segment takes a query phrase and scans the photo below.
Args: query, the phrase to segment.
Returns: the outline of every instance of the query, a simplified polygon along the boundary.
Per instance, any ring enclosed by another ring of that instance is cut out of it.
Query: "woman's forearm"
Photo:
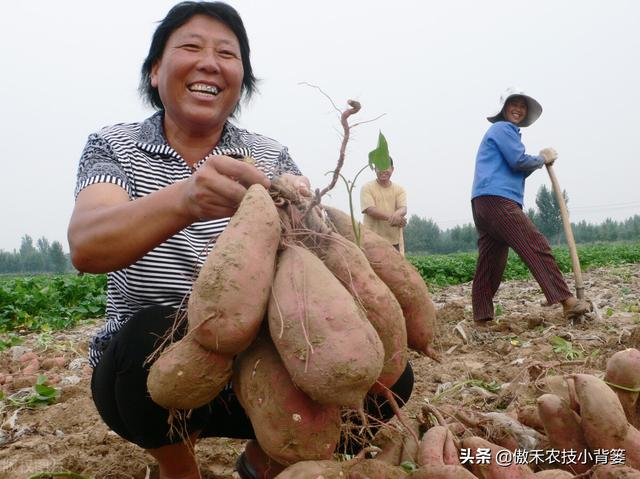
[[[104,273],[127,267],[139,259],[155,247],[197,219],[192,218],[180,201],[183,182],[179,182],[131,202],[122,189],[114,195],[114,185],[95,185],[80,193],[69,225],[68,234],[72,262],[79,271],[94,273]]]

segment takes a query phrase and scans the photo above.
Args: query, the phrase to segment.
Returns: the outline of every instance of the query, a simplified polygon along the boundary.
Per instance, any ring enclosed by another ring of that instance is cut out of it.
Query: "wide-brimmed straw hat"
[[[527,127],[534,123],[540,116],[542,112],[542,107],[539,102],[532,97],[524,93],[524,91],[514,87],[509,87],[501,94],[497,113],[486,118],[492,123],[499,121],[504,121],[503,110],[506,103],[510,98],[517,96],[523,97],[527,103],[527,115],[523,121],[516,126],[521,127]]]

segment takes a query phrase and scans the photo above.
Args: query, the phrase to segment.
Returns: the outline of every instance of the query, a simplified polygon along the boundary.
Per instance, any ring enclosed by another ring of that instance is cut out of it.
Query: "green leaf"
[[[406,472],[411,473],[417,470],[417,465],[410,461],[405,461],[400,464],[400,465]]]
[[[369,153],[369,167],[373,169],[376,168],[379,170],[385,170],[391,167],[391,163],[389,155],[388,145],[386,139],[380,130],[379,134],[377,147]]]

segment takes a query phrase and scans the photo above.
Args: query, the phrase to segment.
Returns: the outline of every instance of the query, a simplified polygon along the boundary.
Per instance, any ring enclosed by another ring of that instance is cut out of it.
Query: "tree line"
[[[443,254],[473,251],[477,250],[477,231],[472,223],[443,230],[431,219],[426,219],[412,214],[404,231],[405,249],[409,254]],[[572,224],[573,233],[576,243],[585,243],[623,241],[640,241],[640,215],[635,215],[624,221],[617,221],[608,219],[599,224],[593,224],[582,221]],[[547,238],[551,245],[558,245],[566,243],[559,204],[553,191],[542,185],[536,195],[536,208],[529,208],[526,213],[542,234]],[[567,193],[563,191],[565,202],[569,201]]]
[[[57,273],[64,273],[73,269],[70,262],[69,256],[64,252],[62,244],[58,241],[49,242],[48,238],[42,237],[36,241],[35,245],[32,237],[28,235],[24,235],[21,240],[20,250],[9,252],[0,249],[0,273],[42,273],[46,272]]]

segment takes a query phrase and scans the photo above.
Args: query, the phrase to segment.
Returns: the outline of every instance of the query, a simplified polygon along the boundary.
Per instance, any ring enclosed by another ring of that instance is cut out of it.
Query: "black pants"
[[[169,434],[168,411],[152,401],[147,390],[148,365],[144,365],[145,360],[159,345],[165,334],[174,324],[175,308],[158,306],[141,310],[133,316],[110,342],[92,376],[91,388],[94,402],[101,417],[112,430],[125,439],[147,449],[156,448],[182,441],[178,434]],[[186,425],[188,432],[201,431],[200,437],[223,437],[254,440],[255,436],[250,420],[239,403],[231,387],[227,387],[210,403],[192,411]],[[412,368],[409,364],[401,377],[391,389],[401,407],[408,400],[412,392],[414,379]],[[382,397],[372,396],[365,401],[365,411],[375,419],[385,422],[393,417],[393,411]],[[177,331],[174,339],[179,339],[184,333],[184,328]]]

